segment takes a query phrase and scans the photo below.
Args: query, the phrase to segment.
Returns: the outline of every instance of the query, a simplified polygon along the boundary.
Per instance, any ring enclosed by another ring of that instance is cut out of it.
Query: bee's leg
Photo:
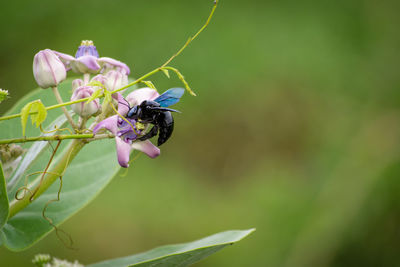
[[[139,141],[144,141],[153,137],[158,134],[158,128],[159,130],[158,126],[154,125],[152,129],[147,133],[143,136],[137,139],[141,140]]]

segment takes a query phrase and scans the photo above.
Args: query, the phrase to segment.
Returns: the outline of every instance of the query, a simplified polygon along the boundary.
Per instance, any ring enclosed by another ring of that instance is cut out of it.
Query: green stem
[[[207,27],[211,20],[213,16],[218,4],[218,0],[215,0],[214,3],[212,10],[206,22],[194,36],[189,38],[179,51],[176,53],[164,63],[161,67],[162,68],[166,67],[172,60],[182,53],[185,48],[195,39],[196,39],[201,32]]]
[[[121,88],[115,90],[111,92],[111,94],[119,92],[132,86],[136,84],[140,83],[145,79],[151,76],[160,71],[161,71],[161,68],[157,68],[144,75],[138,79],[131,83]]]
[[[85,128],[87,120],[89,119],[87,118],[80,118],[79,126],[78,128],[79,130],[83,130]]]
[[[84,85],[87,85],[89,83],[90,79],[90,74],[88,73],[86,73],[83,75]]]
[[[11,139],[6,139],[0,140],[0,144],[22,143],[28,142],[43,141],[55,141],[73,139],[87,139],[96,140],[108,138],[112,138],[113,136],[109,134],[98,135],[94,136],[93,134],[74,134],[72,135],[61,135],[45,136],[31,137],[27,137]]]
[[[41,184],[31,191],[36,192],[33,200],[37,199],[40,195],[44,192],[62,175],[63,175],[67,167],[72,161],[85,144],[85,142],[81,140],[74,140],[69,146],[60,160],[48,173],[44,178]],[[10,204],[10,208],[9,219],[15,215],[31,203],[30,199],[31,195],[26,193],[23,198],[19,200],[13,200]]]

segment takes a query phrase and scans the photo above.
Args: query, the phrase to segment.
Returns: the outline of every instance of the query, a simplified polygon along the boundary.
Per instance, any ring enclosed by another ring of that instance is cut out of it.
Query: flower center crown
[[[99,55],[95,46],[94,45],[93,41],[89,40],[83,40],[78,48],[77,52],[76,53],[75,58],[79,58],[83,56],[93,56],[97,58],[99,58]]]

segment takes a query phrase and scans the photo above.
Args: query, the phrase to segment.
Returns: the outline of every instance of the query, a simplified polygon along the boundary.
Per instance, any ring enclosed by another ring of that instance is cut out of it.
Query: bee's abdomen
[[[166,142],[170,137],[173,131],[174,125],[174,121],[171,112],[167,111],[159,114],[158,119],[157,117],[157,122],[159,126],[159,130],[158,145],[159,146]]]

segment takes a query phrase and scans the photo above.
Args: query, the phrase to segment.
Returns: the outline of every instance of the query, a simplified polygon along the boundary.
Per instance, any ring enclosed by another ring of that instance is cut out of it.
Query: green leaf
[[[45,107],[41,101],[39,99],[32,104],[31,111],[36,113],[31,115],[32,124],[36,123],[36,127],[39,127],[45,120],[47,116],[47,111]]]
[[[189,85],[185,79],[183,75],[178,69],[172,67],[166,66],[168,67],[164,67],[166,68],[173,71],[177,76],[179,79],[184,85],[186,89],[191,95],[196,96],[196,95],[192,89],[191,89]]]
[[[25,136],[26,130],[26,126],[29,115],[31,109],[32,103],[28,103],[22,108],[21,113],[21,119],[22,131],[22,135]]]
[[[246,237],[256,229],[250,229],[248,230],[238,230],[222,232],[190,243],[164,246],[142,253],[126,257],[119,258],[88,265],[88,267],[115,267],[138,266],[142,267],[153,266],[189,266],[205,258],[227,246],[235,243]]]
[[[26,126],[28,118],[30,112],[35,112],[35,113],[31,115],[32,124],[36,123],[36,127],[39,127],[45,120],[47,116],[47,111],[41,100],[35,100],[35,101],[27,103],[22,109],[21,111],[21,115],[22,131],[23,136],[25,136],[26,130]]]
[[[193,90],[192,90],[182,74],[178,71],[177,74],[178,77],[184,85],[187,90],[188,90],[191,95],[196,96],[196,95]]]
[[[50,204],[45,214],[58,226],[85,206],[98,195],[103,188],[109,183],[120,168],[116,158],[115,140],[104,140],[86,145],[73,161],[63,177],[63,186],[61,196],[61,201]],[[9,219],[0,232],[0,242],[10,250],[17,251],[28,248],[53,230],[52,226],[42,217],[42,211],[48,200],[55,199],[60,185],[57,180],[48,190],[15,216]],[[26,104],[40,98],[42,103],[47,106],[56,104],[55,97],[46,90],[40,89],[34,91],[20,100],[6,115],[18,113]],[[33,160],[29,159],[29,167],[19,174],[19,178],[25,178],[26,174],[38,171],[43,171],[50,158],[52,150],[42,148],[40,155]],[[18,119],[0,122],[0,138],[14,138],[20,136],[20,124]],[[50,124],[63,114],[59,108],[48,112],[48,117],[44,123],[45,128],[51,128]],[[70,99],[71,80],[67,80],[58,87],[63,99]],[[23,185],[25,179],[19,179],[8,193],[9,201],[14,201],[14,196],[18,188]],[[59,161],[69,142],[64,140],[54,159],[53,165]],[[26,130],[26,136],[38,136],[42,133],[36,128],[28,124]],[[23,147],[29,150],[35,144],[26,142]],[[30,181],[38,177],[32,176]]]
[[[0,161],[0,229],[3,227],[7,220],[9,215],[9,205],[6,187],[6,183],[2,168],[2,165]]]
[[[163,68],[161,69],[163,73],[168,77],[166,78],[170,78],[170,75],[168,70]]]
[[[85,206],[110,182],[112,178],[119,170],[119,166],[116,159],[115,144],[113,140],[106,140],[108,141],[92,143],[84,147],[83,149],[73,161],[63,177],[63,186],[60,201],[51,204],[46,211],[46,216],[53,220],[54,224],[59,225]],[[2,230],[2,238],[5,246],[11,250],[16,251],[22,250],[28,248],[54,229],[51,226],[42,216],[42,211],[48,200],[57,199],[57,192],[60,185],[57,180],[50,188],[31,204],[9,220]],[[36,167],[31,170],[37,170],[44,169],[45,165],[38,166],[35,163]]]
[[[142,83],[143,83],[147,86],[152,89],[156,89],[155,85],[150,81],[142,81]]]

